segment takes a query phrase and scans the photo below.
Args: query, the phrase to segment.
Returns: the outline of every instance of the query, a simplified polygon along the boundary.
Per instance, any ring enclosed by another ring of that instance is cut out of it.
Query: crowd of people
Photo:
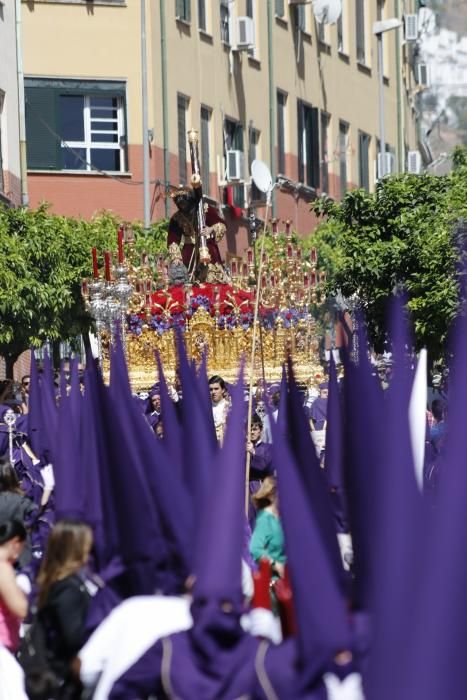
[[[357,357],[348,355],[339,374],[331,358],[326,380],[304,390],[297,384],[290,360],[278,385],[259,382],[252,397],[241,373],[235,385],[192,365],[179,338],[177,378],[171,386],[158,366],[158,381],[146,394],[132,395],[121,345],[112,349],[109,387],[91,357],[82,373],[74,360],[56,383],[48,357],[41,372],[34,359],[19,396],[4,398],[0,418],[0,698],[10,700],[64,698],[235,700],[239,698],[286,700],[366,700],[461,699],[460,626],[467,609],[460,592],[467,581],[467,567],[456,569],[467,495],[464,483],[462,442],[465,431],[458,420],[447,429],[446,402],[437,396],[426,413],[425,486],[420,491],[415,480],[408,413],[413,373],[404,356],[401,325],[395,326],[389,381],[370,363],[364,336],[359,338]],[[467,374],[461,364],[455,370],[457,385],[449,400],[455,411],[467,384]],[[439,565],[454,581],[450,599],[439,605]],[[441,546],[447,533],[456,544]],[[435,603],[439,614],[426,620]],[[424,550],[432,537],[430,557]]]

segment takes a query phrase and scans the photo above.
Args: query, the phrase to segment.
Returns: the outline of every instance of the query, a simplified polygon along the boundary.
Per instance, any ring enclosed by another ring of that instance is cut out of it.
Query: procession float
[[[302,382],[321,370],[319,359],[319,332],[315,311],[324,301],[325,274],[317,271],[317,251],[313,248],[305,260],[301,248],[294,243],[290,222],[270,221],[268,253],[264,246],[269,216],[259,225],[254,212],[250,218],[251,245],[240,255],[229,255],[226,264],[221,260],[217,244],[226,227],[216,210],[205,203],[201,184],[197,131],[191,130],[188,134],[192,167],[191,188],[178,188],[170,194],[177,208],[170,221],[166,253],[151,259],[149,255],[136,253],[133,231],[128,227],[120,227],[117,234],[118,252],[115,260],[110,252],[93,250],[93,277],[83,281],[83,294],[95,323],[98,356],[105,373],[108,369],[110,348],[116,332],[121,334],[133,390],[151,387],[156,377],[155,354],[159,353],[166,376],[172,379],[176,372],[175,338],[178,331],[183,334],[189,355],[198,364],[206,353],[209,372],[233,381],[244,356],[253,376],[267,382],[280,380],[283,361],[291,355],[297,377]]]

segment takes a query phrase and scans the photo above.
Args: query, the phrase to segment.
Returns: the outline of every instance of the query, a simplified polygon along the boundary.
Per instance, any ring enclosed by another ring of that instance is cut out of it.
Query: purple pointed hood
[[[345,601],[340,589],[315,512],[311,506],[308,492],[304,485],[302,471],[284,436],[273,425],[273,459],[278,473],[279,504],[286,540],[286,550],[294,597],[294,606],[298,623],[299,670],[297,670],[298,684],[303,694],[317,683],[320,675],[328,666],[337,652],[350,648],[351,641]]]
[[[58,415],[57,447],[54,452],[55,496],[55,509],[57,519],[68,518],[75,518],[82,521],[85,516],[85,492],[86,488],[84,474],[80,457],[80,429],[81,411],[73,413],[73,403],[75,399],[71,393],[69,397],[61,400]],[[81,404],[74,402],[78,410]]]
[[[367,610],[370,603],[371,584],[374,571],[371,560],[371,554],[374,549],[374,530],[372,524],[377,516],[377,508],[374,497],[374,484],[375,466],[380,458],[380,450],[384,429],[384,413],[383,394],[377,378],[373,376],[367,353],[368,343],[362,319],[359,319],[352,352],[344,355],[345,373],[344,381],[345,421],[345,483],[349,509],[350,527],[352,533],[354,584],[353,602],[356,609]]]
[[[171,684],[177,697],[191,697],[194,692],[199,700],[245,697],[251,692],[254,678],[254,665],[258,641],[243,631],[240,622],[242,607],[241,561],[243,545],[244,502],[245,496],[245,403],[243,399],[242,372],[233,392],[233,405],[229,416],[224,444],[215,465],[216,479],[212,481],[206,505],[201,517],[197,540],[194,590],[192,607],[193,629],[171,637],[173,654]]]
[[[44,390],[49,391],[55,399],[54,371],[51,358],[46,349],[44,353],[43,368],[43,374],[42,378],[43,382]]]
[[[36,358],[33,349],[31,349],[30,380],[29,395],[28,418],[28,441],[34,454],[40,459],[43,451],[43,444],[42,440],[43,432],[41,398],[41,390],[39,377]]]
[[[132,461],[141,475],[141,480],[144,485],[144,493],[141,497],[143,506],[147,501],[148,512],[152,522],[153,530],[152,541],[150,545],[153,559],[157,566],[157,588],[166,593],[180,592],[191,569],[193,524],[191,503],[180,477],[180,466],[171,465],[166,451],[161,443],[149,429],[143,417],[131,399],[129,381],[121,343],[118,339],[112,352],[111,385],[110,389],[114,408],[121,416],[122,436],[125,442],[131,446]],[[140,514],[138,523],[142,523]]]
[[[103,501],[103,494],[102,473],[106,474],[110,473],[110,469],[102,468],[107,456],[101,412],[98,408],[98,393],[101,389],[98,385],[98,371],[95,361],[89,352],[87,359],[84,380],[85,387],[83,401],[80,442],[80,454],[84,478],[86,484],[84,514],[83,518],[93,529],[94,535],[95,567],[97,573],[102,573],[119,548],[117,534],[112,522],[106,522]]]
[[[370,599],[373,620],[372,629],[372,644],[368,669],[367,688],[370,696],[386,700],[396,697],[400,699],[405,683],[403,669],[406,663],[406,649],[400,643],[401,639],[407,640],[413,625],[412,617],[414,604],[420,593],[420,583],[418,577],[422,547],[423,516],[421,495],[417,486],[411,445],[409,421],[409,406],[413,375],[407,360],[411,345],[408,330],[401,302],[397,299],[391,306],[391,337],[393,346],[394,370],[390,390],[385,397],[379,459],[374,463],[373,497],[375,501],[374,546],[372,557],[374,576]],[[394,674],[394,667],[401,668],[401,673]],[[412,697],[425,697],[422,693]]]
[[[349,532],[349,522],[347,502],[344,481],[344,418],[342,400],[339,389],[334,359],[331,352],[329,372],[329,393],[327,415],[326,442],[325,451],[325,474],[328,486],[336,527],[339,532]]]
[[[245,426],[246,410],[243,398],[243,372],[241,372],[232,396],[232,408],[228,418],[227,431],[223,447],[217,457],[214,470],[216,475],[209,486],[208,505],[201,517],[197,539],[195,571],[196,579],[193,598],[216,601],[229,600],[238,604],[242,599],[241,574],[241,562],[243,547],[244,508],[245,494]]]
[[[173,401],[169,396],[167,384],[159,354],[156,354],[156,359],[160,384],[161,410],[161,414],[164,426],[164,431],[163,444],[169,457],[172,469],[175,470],[179,479],[183,479],[183,434],[175,406]]]
[[[440,698],[464,698],[466,685],[465,660],[465,632],[467,621],[467,603],[465,592],[467,585],[467,561],[464,555],[467,545],[467,431],[465,427],[465,399],[467,388],[467,364],[465,360],[465,340],[467,336],[467,317],[461,314],[454,335],[454,362],[452,366],[449,399],[449,424],[441,467],[441,474],[435,510],[431,511],[424,525],[424,536],[421,546],[422,562],[419,567],[417,594],[411,598],[411,614],[404,646],[406,657],[401,683],[400,699],[421,698],[432,700]]]
[[[342,406],[337,379],[337,375],[334,360],[331,353],[329,372],[329,390],[325,456],[325,464],[327,479],[330,487],[337,489],[343,489],[343,448],[344,432]]]
[[[214,471],[213,462],[218,451],[211,405],[211,401],[206,405],[203,392],[195,370],[189,362],[185,346],[180,333],[177,337],[177,349],[179,365],[179,373],[182,389],[183,400],[182,405],[182,425],[185,444],[183,471],[184,479],[190,492],[193,496],[197,514],[202,513],[207,492],[213,480]]]
[[[76,417],[80,415],[81,411],[81,403],[82,397],[78,366],[78,359],[75,357],[70,360],[70,390],[71,408],[73,416]]]
[[[288,431],[291,448],[299,467],[303,485],[320,531],[325,550],[336,579],[344,586],[344,572],[336,535],[336,529],[333,517],[325,476],[320,466],[311,437],[308,423],[298,387],[296,383],[292,364],[289,359],[288,373],[289,377],[288,408]]]

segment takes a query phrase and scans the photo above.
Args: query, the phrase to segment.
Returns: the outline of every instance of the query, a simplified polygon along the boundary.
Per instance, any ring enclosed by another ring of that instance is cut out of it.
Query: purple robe
[[[250,462],[249,487],[250,497],[250,502],[248,515],[248,519],[251,529],[254,529],[256,517],[256,510],[251,501],[251,496],[257,492],[260,487],[261,482],[264,478],[273,474],[272,459],[272,446],[268,443],[264,443],[260,440],[254,446],[255,454],[251,455]]]
[[[321,679],[323,668],[316,668],[316,683],[310,688],[301,688],[300,677],[296,669],[300,666],[297,638],[289,638],[278,646],[270,645],[263,641],[264,647],[260,651],[256,660],[257,669],[263,671],[257,674],[255,687],[251,696],[252,700],[268,700],[272,697],[268,689],[268,685],[273,688],[276,698],[291,700],[327,700],[328,696],[324,685]],[[265,660],[261,662],[262,654],[266,646]]]
[[[271,444],[260,441],[254,445],[254,455],[251,455],[250,464],[250,482],[264,479],[265,477],[273,474],[272,459],[272,448]]]
[[[314,426],[316,430],[322,430],[325,424],[327,415],[327,405],[328,399],[324,398],[318,397],[313,403],[309,411],[309,416],[313,421]]]
[[[149,697],[174,697],[184,700],[195,698],[199,700],[233,700],[250,694],[255,682],[255,661],[259,640],[239,630],[240,638],[233,631],[233,640],[229,640],[229,631],[226,627],[223,634],[224,644],[217,647],[214,658],[204,654],[202,649],[197,649],[193,630],[178,633],[157,642],[132,666],[115,682],[109,695],[109,700],[127,700],[131,698],[145,699]]]

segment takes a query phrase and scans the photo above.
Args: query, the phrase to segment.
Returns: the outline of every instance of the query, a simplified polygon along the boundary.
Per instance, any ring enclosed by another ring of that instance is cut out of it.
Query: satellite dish
[[[335,24],[338,20],[342,12],[342,0],[312,0],[313,10],[317,22],[321,24]]]
[[[253,160],[251,167],[251,176],[255,185],[261,192],[266,193],[270,192],[272,188],[272,176],[267,164],[260,160]]]

